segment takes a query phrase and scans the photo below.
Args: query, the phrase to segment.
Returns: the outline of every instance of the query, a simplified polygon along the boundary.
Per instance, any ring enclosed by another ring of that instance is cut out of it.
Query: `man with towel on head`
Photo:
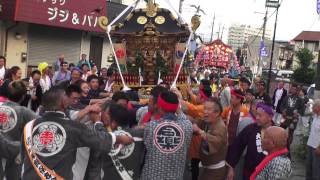
[[[229,166],[228,180],[234,179],[234,169],[243,153],[245,148],[248,148],[245,156],[245,160],[243,172],[243,179],[248,180],[251,175],[259,164],[265,157],[267,154],[262,147],[262,140],[264,136],[266,129],[272,126],[273,110],[271,106],[263,103],[257,103],[257,111],[256,122],[247,126],[239,135],[235,138],[233,143],[229,149],[227,157],[227,162]]]

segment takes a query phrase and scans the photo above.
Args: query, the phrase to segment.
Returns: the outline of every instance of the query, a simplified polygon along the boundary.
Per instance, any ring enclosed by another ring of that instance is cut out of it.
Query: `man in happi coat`
[[[264,158],[268,154],[262,148],[262,140],[264,136],[265,130],[273,124],[272,117],[273,119],[273,110],[271,106],[263,103],[257,103],[257,111],[256,122],[247,126],[235,139],[228,151],[227,162],[229,165],[228,179],[234,179],[234,169],[238,163],[240,158],[247,147],[247,151],[245,156],[245,160],[243,172],[243,179],[248,180],[250,176],[258,165]]]
[[[223,121],[220,116],[222,111],[222,106],[217,98],[209,98],[205,103],[203,130],[199,128],[195,123],[193,127],[194,132],[201,135],[202,139],[200,149],[200,153],[199,151],[201,161],[200,165],[201,171],[200,175],[199,180],[210,180],[214,177],[215,180],[225,180],[227,171],[226,162],[225,160],[227,152],[227,129]]]
[[[188,89],[188,94],[190,95],[191,101],[192,102],[184,101],[182,96],[180,92],[176,90],[175,93],[178,94],[179,99],[184,113],[192,118],[193,118],[193,122],[202,122],[203,120],[204,107],[204,103],[208,98],[212,96],[212,91],[210,86],[210,82],[207,80],[203,79],[200,84],[198,94],[196,95],[193,93],[191,88]],[[201,141],[201,137],[197,134],[193,134],[191,143],[189,151],[189,155],[191,160],[191,166],[192,180],[196,180],[198,179],[199,171],[199,164],[200,160],[199,153],[199,149]]]
[[[221,116],[224,121],[225,121],[228,131],[228,140],[229,146],[231,146],[235,138],[240,131],[240,129],[242,129],[253,122],[248,118],[247,118],[249,114],[249,110],[246,106],[242,104],[244,100],[245,97],[243,93],[239,90],[232,89],[231,92],[231,105],[225,108],[224,109]]]
[[[10,157],[17,157],[17,156],[19,152],[20,143],[15,141],[16,142],[10,141],[0,133],[0,158],[3,159],[10,159]],[[0,164],[0,178],[1,180],[3,179],[5,175],[3,171],[3,167],[1,162]]]
[[[121,134],[129,136],[134,138],[134,142],[131,144],[126,146],[115,148],[114,151],[102,159],[100,158],[103,164],[103,169],[104,175],[103,179],[106,180],[112,179],[113,180],[123,180],[121,179],[130,180],[138,180],[140,176],[143,157],[144,155],[144,149],[143,136],[144,130],[139,128],[129,128],[129,124],[128,119],[129,113],[127,109],[117,104],[111,103],[109,109],[110,121],[110,125],[112,129],[115,134]],[[92,179],[91,177],[87,179]]]
[[[288,156],[288,149],[286,148],[287,144],[288,134],[284,129],[280,127],[273,126],[268,128],[265,132],[264,139],[263,137],[262,143],[263,149],[268,152],[268,156],[266,156],[264,160],[256,167],[255,172],[251,175],[250,180],[274,180],[287,179],[290,177],[292,170],[291,162]]]
[[[22,156],[23,161],[22,180],[53,179],[73,179],[74,173],[73,175],[72,167],[76,159],[76,151],[78,147],[88,147],[95,151],[106,153],[110,152],[112,147],[117,144],[129,144],[132,142],[132,138],[123,135],[117,136],[112,133],[107,133],[100,130],[104,128],[99,116],[90,119],[95,122],[94,124],[94,130],[89,129],[83,124],[68,119],[64,113],[67,105],[65,91],[54,87],[45,93],[43,97],[43,107],[45,112],[42,117],[29,122],[25,125],[23,140],[24,150]]]
[[[156,119],[156,120],[160,118],[158,114],[156,113],[158,113],[157,109],[158,109],[157,103],[157,99],[160,94],[169,90],[164,87],[160,86],[157,86],[151,89],[148,105],[149,106],[142,107],[137,110],[136,116],[136,120],[139,122],[138,125],[144,125],[149,122],[152,120],[150,119]]]
[[[24,98],[27,93],[27,89],[23,81],[12,81],[8,86],[8,99],[2,99],[0,103],[0,131],[7,140],[21,142],[21,137],[23,133],[23,128],[26,123],[37,117],[37,116],[32,110],[25,107],[19,105],[19,103],[23,101]],[[13,153],[10,157],[2,158],[2,165],[4,168],[4,172],[6,179],[11,180],[16,180],[20,179],[21,165],[17,163],[17,154]]]
[[[172,180],[183,180],[185,165],[187,156],[187,152],[189,147],[192,135],[192,123],[182,114],[176,114],[179,106],[179,101],[177,95],[171,92],[163,92],[158,98],[158,103],[160,120],[153,120],[146,125],[144,135],[144,142],[146,149],[145,162],[142,171],[141,180],[157,180],[161,179]]]
[[[249,114],[249,110],[247,106],[243,104],[245,98],[245,94],[239,89],[232,89],[231,92],[231,97],[230,106],[226,107],[222,113],[221,118],[225,121],[228,132],[228,147],[229,151],[232,144],[233,144],[234,140],[239,133],[247,126],[253,122],[252,118],[250,118]],[[235,170],[236,172],[236,179],[234,180],[242,180],[242,173],[243,169],[244,159],[242,156]]]
[[[304,114],[305,108],[303,100],[298,96],[299,91],[298,90],[298,85],[296,84],[291,84],[291,86],[289,90],[289,96],[285,97],[281,105],[280,109],[282,113],[282,116],[284,120],[285,121],[281,122],[281,127],[289,130],[288,144],[288,148],[290,151],[290,146],[293,140],[293,135],[297,125],[299,118],[299,116],[301,116]]]

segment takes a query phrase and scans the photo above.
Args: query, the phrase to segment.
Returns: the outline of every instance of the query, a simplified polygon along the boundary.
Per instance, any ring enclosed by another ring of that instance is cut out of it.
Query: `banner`
[[[121,68],[121,71],[124,72],[126,71],[126,56],[127,58],[126,51],[126,45],[123,43],[118,43],[114,44],[115,53],[118,59],[120,68]]]
[[[264,41],[261,41],[260,44],[260,57],[267,57],[268,55],[267,50],[265,46]]]
[[[317,12],[319,16],[320,14],[320,0],[317,0]]]
[[[182,60],[183,54],[185,50],[186,46],[186,44],[184,43],[177,43],[175,46],[175,57],[174,61],[175,63],[175,67],[174,72],[177,73]]]

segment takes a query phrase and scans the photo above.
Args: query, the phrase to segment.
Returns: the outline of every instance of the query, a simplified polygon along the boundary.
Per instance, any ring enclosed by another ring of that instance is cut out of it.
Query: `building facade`
[[[126,6],[121,4],[102,0],[86,1],[83,0],[79,6],[87,8],[81,8],[75,7],[73,12],[73,6],[66,4],[71,1],[65,1],[65,4],[57,4],[57,13],[54,11],[51,12],[51,3],[46,7],[45,12],[38,12],[43,13],[37,16],[48,16],[43,19],[34,16],[30,17],[23,14],[25,10],[21,12],[14,12],[12,17],[10,9],[18,4],[12,4],[12,0],[4,0],[2,3],[2,12],[0,12],[0,55],[4,55],[7,59],[6,66],[9,68],[17,64],[23,70],[23,74],[27,76],[27,70],[37,66],[41,62],[47,62],[50,66],[56,61],[59,55],[63,54],[67,62],[76,64],[79,61],[81,54],[86,54],[88,58],[94,61],[98,68],[106,67],[110,64],[107,60],[112,51],[104,29],[101,28],[99,17],[103,16],[108,18],[110,23]],[[51,18],[59,18],[49,22]],[[70,14],[66,14],[66,8]],[[80,18],[74,18],[77,14]],[[35,4],[43,1],[33,2]],[[20,13],[20,18],[16,15]]]
[[[277,64],[277,69],[286,70],[293,70],[294,55],[295,53],[294,48],[294,44],[292,42],[282,41],[277,41],[279,42],[275,42],[279,45],[279,60]]]
[[[245,43],[245,44],[241,49],[241,53],[244,53],[245,55],[244,63],[246,67],[250,67],[251,70],[255,73],[261,73],[263,69],[269,69],[270,65],[271,56],[272,42],[271,40],[266,40],[265,43],[266,52],[266,56],[262,57],[259,58],[260,54],[260,39],[257,37],[252,36],[248,38],[249,43]],[[281,52],[285,52],[281,50],[281,49],[283,45],[281,45],[285,42],[275,42],[273,57],[273,60],[271,69],[281,69],[282,65],[282,60],[280,60],[282,56]],[[259,59],[260,61],[260,70],[258,69]],[[292,53],[293,55],[293,52],[289,52]]]
[[[316,68],[316,65],[318,61],[319,50],[320,44],[319,46],[320,40],[320,31],[302,31],[301,33],[294,38],[294,51],[296,51],[296,52],[303,48],[307,48],[308,49],[312,52],[314,56],[313,62],[312,64],[313,68]],[[300,61],[296,58],[298,57],[294,57],[294,65],[295,69],[299,65],[296,63]]]
[[[250,36],[256,36],[261,37],[257,39],[260,40],[262,36],[263,32],[262,29],[249,26],[250,25],[242,25],[234,24],[230,26],[228,36],[228,44],[232,46],[235,49],[241,48],[246,42],[248,42]],[[265,38],[266,40],[270,40],[272,36],[272,33],[270,29],[266,29],[265,34]]]

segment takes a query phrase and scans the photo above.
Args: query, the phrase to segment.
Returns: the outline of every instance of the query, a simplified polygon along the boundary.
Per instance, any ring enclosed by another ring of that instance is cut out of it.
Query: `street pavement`
[[[292,161],[293,171],[290,180],[304,180],[305,178],[305,160],[303,160],[300,158],[298,158],[296,153],[294,152]],[[294,151],[298,145],[301,143],[300,140],[303,135],[301,135],[309,132],[303,126],[301,122],[299,122],[296,129],[295,134],[291,148]]]

